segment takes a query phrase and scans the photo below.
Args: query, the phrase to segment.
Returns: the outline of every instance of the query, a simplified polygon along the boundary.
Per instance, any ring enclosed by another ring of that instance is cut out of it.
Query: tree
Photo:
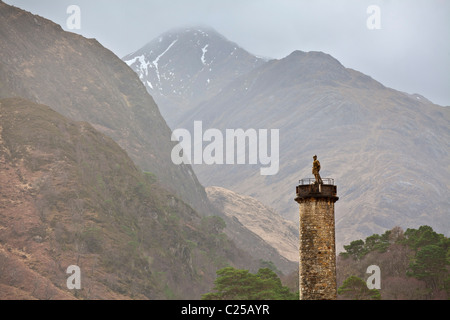
[[[431,227],[425,225],[415,229],[408,229],[404,233],[400,227],[396,227],[380,235],[374,234],[363,240],[352,241],[349,245],[343,247],[347,250],[340,254],[337,263],[338,284],[342,285],[342,298],[355,299],[359,296],[355,292],[356,280],[344,286],[344,280],[353,275],[363,279],[368,265],[378,265],[382,272],[383,285],[380,291],[385,299],[448,299],[450,295],[450,239],[441,234],[436,233]],[[361,282],[361,290],[366,290]]]
[[[408,228],[404,234],[405,238],[404,242],[408,245],[415,250],[417,250],[421,247],[433,244],[438,244],[442,241],[444,241],[444,236],[433,231],[433,229],[429,226],[424,225],[419,227],[419,229],[410,229]]]
[[[360,278],[355,276],[349,276],[344,282],[342,286],[338,288],[338,294],[343,298],[347,300],[380,300],[381,296],[380,291],[376,289],[368,289],[366,282]]]
[[[291,293],[287,287],[282,286],[281,281],[273,271],[267,268],[262,268],[255,274],[250,273],[248,270],[242,270],[231,267],[227,267],[217,271],[217,277],[214,283],[215,285],[214,289],[216,292],[204,294],[202,297],[203,300],[285,300],[294,300],[298,299],[298,295]]]
[[[345,252],[339,254],[344,258],[352,257],[354,259],[359,261],[366,255],[371,252],[375,251],[384,252],[388,249],[391,244],[396,242],[403,238],[403,234],[402,230],[398,227],[391,230],[387,230],[383,235],[374,234],[366,238],[365,241],[360,239],[353,241],[348,245],[344,245]]]
[[[437,289],[440,284],[444,281],[443,276],[447,275],[446,268],[446,254],[445,250],[441,247],[436,245],[428,245],[421,248],[417,253],[414,261],[410,263],[410,269],[407,274],[416,278],[420,280],[424,280],[432,289]]]
[[[377,251],[381,252],[385,252],[389,246],[390,244],[391,234],[392,230],[388,230],[383,234],[381,236],[377,234],[367,237],[365,241],[365,245],[366,253],[369,252],[377,250]]]
[[[275,272],[268,268],[260,268],[256,275],[255,289],[254,299],[261,300],[269,300],[267,299],[276,300],[294,300],[299,298],[292,293],[291,293],[288,288],[283,286],[280,279]]]
[[[350,257],[356,259],[354,260],[358,260],[365,255],[364,241],[360,239],[361,240],[357,240],[353,241],[348,245],[344,245],[344,249],[347,251],[340,254],[345,258]]]

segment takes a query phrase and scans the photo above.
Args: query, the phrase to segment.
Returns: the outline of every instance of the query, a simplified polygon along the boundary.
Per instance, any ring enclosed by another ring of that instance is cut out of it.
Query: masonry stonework
[[[336,299],[337,294],[336,273],[335,225],[334,204],[338,199],[336,189],[338,189],[332,184],[300,184],[297,188],[297,197],[294,199],[299,203],[300,211],[300,231],[299,254],[299,282],[300,300],[332,300]]]

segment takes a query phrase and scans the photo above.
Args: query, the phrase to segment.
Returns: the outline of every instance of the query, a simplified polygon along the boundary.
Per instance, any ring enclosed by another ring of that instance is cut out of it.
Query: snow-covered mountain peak
[[[202,26],[172,29],[155,38],[137,51],[122,58],[138,75],[141,80],[160,107],[162,113],[170,125],[174,112],[178,108],[183,108],[187,105],[193,105],[199,98],[215,94],[231,81],[265,62],[265,60],[252,55],[211,28]]]

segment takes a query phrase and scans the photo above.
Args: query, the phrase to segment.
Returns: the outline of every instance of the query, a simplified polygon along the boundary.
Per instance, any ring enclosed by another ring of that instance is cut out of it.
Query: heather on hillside
[[[222,231],[226,223],[218,216],[202,217],[180,199],[166,190],[152,173],[141,171],[114,141],[96,130],[89,123],[72,121],[49,108],[21,98],[0,99],[0,186],[2,199],[0,206],[0,299],[148,299],[199,298],[201,293],[211,287],[216,270],[228,265],[252,266],[250,258],[235,247]],[[69,291],[66,285],[66,267],[75,264],[81,268],[82,284],[80,290]]]

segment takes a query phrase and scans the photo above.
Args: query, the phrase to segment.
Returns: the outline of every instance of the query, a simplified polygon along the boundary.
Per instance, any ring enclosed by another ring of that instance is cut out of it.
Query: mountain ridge
[[[225,83],[261,64],[266,60],[252,55],[211,28],[197,27],[187,27],[172,29],[155,38],[140,49],[122,58],[138,75],[148,91],[154,98],[158,104],[164,117],[172,129],[179,120],[180,113],[185,112],[188,107],[220,91]]]
[[[354,190],[354,182],[364,177],[364,192],[368,198],[359,202],[364,211],[373,211],[364,202],[372,202],[381,216],[374,225],[392,228],[402,220],[379,210],[384,207],[396,206],[395,212],[403,212],[402,205],[413,210],[420,221],[414,222],[409,218],[414,227],[429,222],[419,211],[428,208],[440,208],[439,219],[432,226],[445,233],[445,201],[442,196],[448,188],[441,178],[442,174],[449,175],[448,171],[440,172],[438,163],[448,163],[448,124],[450,120],[450,110],[429,103],[416,95],[408,95],[386,87],[371,78],[351,69],[346,69],[339,66],[330,74],[320,69],[325,63],[317,62],[318,67],[306,73],[312,65],[302,66],[301,58],[299,64],[291,67],[292,78],[283,66],[275,75],[271,67],[279,65],[278,61],[266,64],[237,79],[215,97],[199,105],[194,115],[186,118],[180,127],[189,127],[193,120],[203,120],[204,129],[209,127],[224,130],[231,122],[235,127],[252,128],[280,128],[280,173],[276,176],[263,178],[250,168],[240,167],[239,177],[246,177],[248,184],[240,180],[238,184],[226,169],[218,171],[212,167],[195,165],[194,169],[204,185],[217,185],[220,181],[223,187],[255,197],[285,214],[289,212],[295,217],[296,207],[286,195],[290,194],[286,184],[281,187],[280,182],[292,175],[292,191],[296,175],[298,179],[311,176],[308,158],[315,154],[322,158],[323,176],[330,175],[337,179],[341,199],[337,206],[337,221],[338,231],[343,218],[339,207],[345,205],[345,211],[354,212],[346,197],[348,190]],[[396,164],[390,168],[384,162],[374,161],[379,166],[376,170],[368,166],[367,160],[380,158],[382,154],[389,158],[398,159]],[[402,172],[401,188],[391,188],[398,183],[386,177],[397,175],[393,170]],[[371,180],[373,185],[382,188],[376,191],[384,200],[374,198],[369,188]],[[368,171],[376,178],[379,172],[390,172],[384,178],[373,180],[367,176]],[[362,234],[366,235],[372,232],[381,232],[380,228],[371,229],[360,226]],[[434,194],[428,186],[430,173],[434,185],[441,191]],[[411,194],[407,192],[408,187],[415,195],[416,208],[407,199]],[[268,203],[268,199],[276,195],[270,191],[275,187],[281,194]],[[302,161],[296,160],[299,154],[305,154]],[[429,192],[421,195],[417,187]],[[403,199],[398,203],[395,198]]]
[[[0,27],[3,31],[0,35],[0,98],[18,96],[52,107],[58,112],[75,120],[88,121],[97,129],[113,138],[124,149],[142,170],[154,173],[167,188],[181,197],[203,215],[211,214],[214,209],[208,202],[206,194],[189,165],[176,166],[169,160],[171,149],[174,144],[171,140],[171,131],[162,117],[157,105],[133,71],[111,51],[105,48],[96,39],[87,39],[77,34],[63,31],[61,27],[49,20],[1,2],[0,7]]]
[[[449,166],[449,132],[450,114],[449,109],[434,104],[419,94],[404,93],[388,87],[361,72],[343,66],[337,59],[323,52],[304,52],[297,49],[285,58],[269,60],[223,83],[223,88],[213,96],[205,96],[204,100],[180,110],[179,122],[170,126],[192,130],[194,121],[202,121],[203,129],[214,128],[222,131],[235,128],[250,129],[265,129],[278,128],[280,132],[280,170],[277,175],[261,177],[257,166],[221,166],[193,165],[194,170],[204,186],[220,186],[242,194],[254,197],[273,208],[287,218],[296,220],[298,208],[293,200],[296,180],[311,177],[312,155],[317,154],[323,166],[322,176],[335,178],[340,196],[336,211],[337,232],[339,245],[375,233],[380,233],[397,225],[411,228],[427,223],[440,232],[446,232],[450,227],[446,218],[448,202],[443,195],[448,192]]]
[[[28,145],[21,152],[29,159],[26,164],[38,172],[43,164],[49,164],[57,168],[42,179],[44,196],[35,190],[16,191],[6,196],[7,206],[0,208],[7,220],[2,221],[2,252],[17,251],[25,257],[35,254],[32,261],[21,261],[19,255],[4,254],[5,262],[1,267],[10,270],[20,266],[19,274],[28,275],[22,281],[6,278],[0,279],[8,295],[17,295],[26,298],[74,298],[70,292],[65,291],[65,264],[84,261],[84,265],[95,269],[100,259],[125,277],[110,275],[105,279],[106,270],[101,269],[102,285],[90,278],[91,288],[81,294],[81,298],[102,298],[121,299],[198,297],[213,282],[216,269],[229,262],[247,268],[256,268],[258,264],[254,257],[237,248],[222,232],[222,224],[190,166],[176,166],[169,160],[171,148],[175,143],[170,140],[170,130],[161,116],[157,106],[136,75],[130,68],[96,40],[63,31],[61,27],[48,20],[0,2],[0,99],[6,105],[15,99],[11,96],[24,96],[17,99],[37,113],[44,104],[46,109],[37,119],[26,119],[30,131],[47,113],[49,122],[44,127],[51,131],[35,131],[43,140],[34,148],[38,148],[54,143],[59,147],[43,156],[28,153]],[[126,215],[133,223],[124,222],[119,229],[104,231],[105,219],[133,209],[142,216],[137,217]],[[63,130],[62,137],[58,129],[79,126],[72,121],[80,122],[78,133],[90,135],[102,143],[73,144],[78,138]],[[34,177],[29,172],[11,169],[22,160],[8,164],[4,171],[17,172],[8,182],[29,183]],[[33,293],[33,288],[25,283],[33,273],[30,269],[33,264],[39,265],[39,278],[35,283],[40,288],[42,283],[48,284],[48,292]],[[18,223],[11,224],[9,213],[16,212],[9,204],[17,202],[27,203],[27,207],[15,216]],[[37,230],[21,230],[21,221],[32,215]],[[144,242],[165,248],[155,253],[142,248]],[[74,176],[97,190],[79,190]],[[148,223],[147,216],[158,218],[157,212],[162,213],[163,224]],[[37,242],[61,258],[47,255],[35,248]],[[70,216],[80,219],[86,226],[65,224]],[[32,235],[18,242],[11,231]],[[130,288],[127,284],[135,277],[140,278],[141,284]],[[124,159],[129,156],[133,161],[110,163],[120,155]],[[52,121],[58,112],[57,118],[66,117],[71,121]],[[145,207],[150,204],[159,208],[145,212]],[[44,263],[54,264],[56,269],[45,269]],[[103,153],[114,144],[114,154]],[[89,163],[94,155],[103,160]],[[70,184],[74,190],[66,191],[65,184]],[[149,192],[156,192],[155,196],[147,198]],[[196,282],[195,289],[185,289]],[[19,293],[17,283],[25,289]],[[75,252],[76,258],[66,256]],[[165,275],[158,280],[158,272]],[[75,159],[76,165],[67,165]],[[69,158],[60,159],[61,154]],[[105,290],[113,290],[106,295]]]
[[[284,219],[270,208],[265,206],[254,198],[242,195],[220,187],[207,187],[206,189],[208,196],[211,201],[220,211],[224,216],[227,226],[224,231],[232,239],[237,243],[243,243],[246,251],[253,252],[257,251],[255,242],[249,241],[243,238],[247,235],[235,231],[235,229],[228,227],[236,221],[252,232],[258,235],[265,242],[278,251],[280,255],[291,262],[290,264],[275,261],[275,255],[265,248],[267,256],[263,254],[257,255],[268,261],[273,261],[276,266],[285,274],[289,273],[297,267],[298,259],[298,226],[293,222]]]

